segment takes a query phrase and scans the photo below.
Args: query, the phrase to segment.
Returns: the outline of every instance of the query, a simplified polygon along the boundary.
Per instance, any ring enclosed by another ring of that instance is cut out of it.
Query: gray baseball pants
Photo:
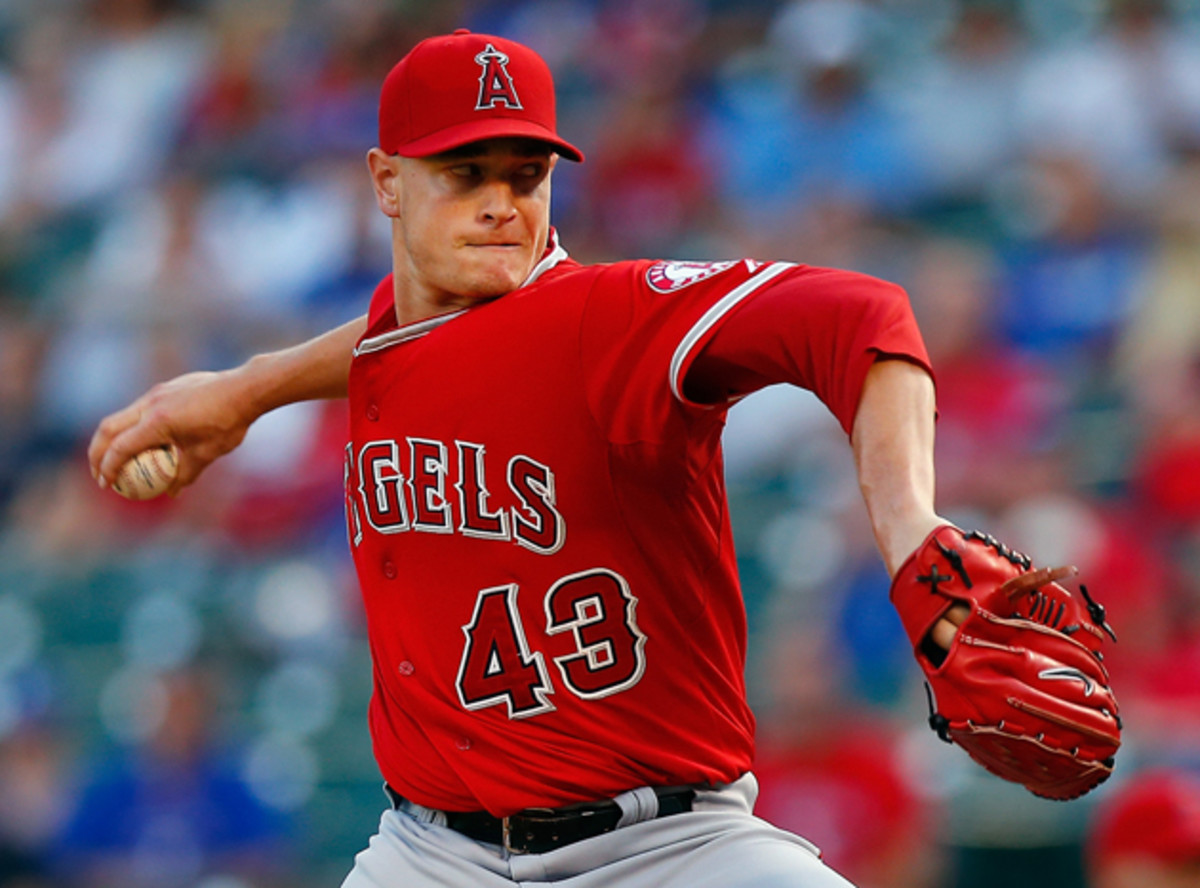
[[[439,824],[441,813],[408,802],[383,814],[378,832],[360,854],[341,888],[532,888],[537,885],[564,888],[832,888],[852,888],[851,884],[820,861],[817,849],[808,841],[771,825],[751,814],[758,789],[754,776],[749,773],[730,785],[697,793],[692,811],[653,820],[643,794],[635,791],[616,797],[629,823],[613,831],[542,854],[511,854],[498,846],[475,841]]]

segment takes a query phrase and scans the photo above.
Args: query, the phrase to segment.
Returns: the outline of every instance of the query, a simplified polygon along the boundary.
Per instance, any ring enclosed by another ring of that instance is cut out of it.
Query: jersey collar
[[[551,227],[546,248],[541,259],[520,287],[528,286],[534,282],[547,271],[569,257],[565,249],[560,245],[556,230]]]
[[[388,329],[386,324],[371,324],[372,329],[359,343],[354,352],[355,356],[372,352],[421,337],[444,324],[472,310],[472,307],[418,321],[404,326]],[[549,232],[548,243],[542,257],[526,279],[517,289],[519,290],[532,284],[548,271],[569,258],[567,251],[560,245],[556,230],[552,227]],[[377,335],[368,335],[379,327],[384,325],[384,330]],[[394,318],[394,311],[384,316]],[[391,279],[390,274],[385,283]],[[390,291],[390,283],[386,289]]]

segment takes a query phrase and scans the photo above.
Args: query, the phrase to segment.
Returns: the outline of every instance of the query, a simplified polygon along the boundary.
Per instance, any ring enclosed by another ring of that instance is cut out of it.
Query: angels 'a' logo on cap
[[[655,290],[662,293],[671,292],[709,278],[732,267],[738,263],[730,261],[713,263],[690,261],[663,261],[652,264],[646,273],[647,283]]]
[[[522,109],[512,78],[507,69],[509,59],[508,55],[496,49],[492,43],[488,43],[483,51],[475,56],[475,62],[481,66],[480,87],[476,110],[490,109],[502,104],[511,109]]]

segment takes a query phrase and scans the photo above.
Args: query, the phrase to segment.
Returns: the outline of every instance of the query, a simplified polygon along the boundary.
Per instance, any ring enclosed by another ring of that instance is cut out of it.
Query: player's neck
[[[393,285],[397,322],[399,326],[405,326],[434,317],[467,309],[491,301],[520,287],[533,268],[534,261],[531,257],[526,268],[521,263],[504,262],[470,264],[474,256],[460,258],[453,250],[418,264],[405,250],[402,243],[393,250]]]
[[[401,274],[398,267],[393,276],[394,301],[397,321],[397,325],[402,327],[442,315],[457,312],[477,305],[496,297],[483,297],[471,295],[462,295],[417,284],[405,275]]]

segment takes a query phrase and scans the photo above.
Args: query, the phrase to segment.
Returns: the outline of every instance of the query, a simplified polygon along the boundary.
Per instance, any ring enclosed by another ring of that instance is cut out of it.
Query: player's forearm
[[[935,514],[933,446],[934,440],[935,398],[933,381],[924,369],[905,360],[879,360],[868,371],[855,418],[851,440],[860,485],[878,545],[890,575],[894,575],[908,555],[912,553],[933,528],[944,521]]]
[[[279,351],[257,355],[232,372],[238,374],[244,394],[246,408],[255,418],[284,405],[308,400],[346,397],[350,364],[355,344],[366,328],[365,315],[303,343]]]
[[[88,460],[94,477],[103,486],[113,483],[123,463],[151,446],[170,444],[177,450],[177,477],[168,492],[174,494],[195,481],[205,467],[240,444],[251,424],[266,412],[297,401],[345,396],[352,351],[367,322],[364,316],[299,345],[254,357],[239,367],[218,372],[198,371],[158,384],[130,404],[101,420],[88,447]]]

